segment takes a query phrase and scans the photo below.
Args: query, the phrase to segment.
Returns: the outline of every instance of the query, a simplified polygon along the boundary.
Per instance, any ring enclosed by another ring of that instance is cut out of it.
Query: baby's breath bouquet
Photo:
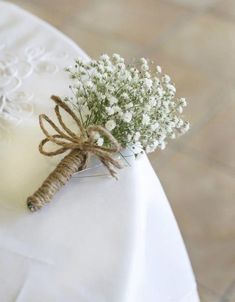
[[[69,73],[73,83],[70,87],[74,96],[66,99],[74,104],[85,127],[92,125],[102,125],[114,136],[123,148],[130,148],[136,154],[145,151],[148,153],[153,151],[157,148],[164,149],[168,139],[173,139],[179,134],[185,133],[189,128],[189,123],[183,120],[181,116],[183,109],[187,104],[185,98],[176,98],[176,89],[169,76],[165,74],[163,75],[160,65],[153,68],[153,63],[144,58],[134,65],[126,65],[124,59],[119,54],[114,54],[110,58],[106,53],[97,60],[93,60],[85,62],[81,59],[77,59],[74,66],[66,69]],[[96,142],[100,147],[106,144],[103,137],[97,134],[97,138]]]
[[[189,123],[182,119],[183,107],[187,106],[185,98],[177,98],[175,86],[168,75],[162,73],[161,66],[156,66],[144,57],[134,64],[126,65],[124,60],[119,54],[114,54],[110,57],[104,53],[98,60],[83,61],[81,58],[76,60],[74,66],[66,69],[71,78],[71,86],[72,96],[67,97],[63,100],[56,96],[51,97],[56,104],[55,111],[60,127],[44,114],[39,115],[40,126],[46,137],[39,145],[40,152],[45,155],[52,156],[70,151],[34,194],[27,199],[27,205],[31,211],[36,211],[51,200],[55,193],[77,172],[85,169],[91,154],[97,156],[112,176],[116,177],[115,168],[121,168],[120,163],[112,156],[124,149],[130,149],[136,156],[142,152],[151,153],[157,148],[164,149],[168,140],[186,132],[189,128]],[[78,130],[75,132],[68,127],[64,121],[60,112],[61,108],[73,118]],[[45,146],[49,141],[59,147],[54,151],[46,151]],[[55,133],[51,135],[45,126],[45,122],[54,129]]]

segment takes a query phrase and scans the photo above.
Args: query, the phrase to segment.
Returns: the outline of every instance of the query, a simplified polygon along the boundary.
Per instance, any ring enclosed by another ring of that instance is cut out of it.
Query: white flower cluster
[[[187,104],[185,98],[176,98],[176,89],[168,75],[163,75],[160,66],[153,67],[146,58],[142,58],[136,65],[126,65],[124,60],[119,54],[114,54],[110,58],[106,53],[97,60],[93,60],[86,62],[80,59],[77,59],[74,67],[65,69],[70,73],[73,83],[70,87],[73,91],[74,97],[65,99],[73,102],[78,110],[81,119],[85,127],[89,125],[101,125],[111,132],[114,137],[119,141],[123,148],[131,148],[135,154],[145,151],[148,153],[154,151],[157,147],[164,149],[166,145],[166,141],[170,138],[174,139],[177,134],[184,133],[189,129],[189,123],[184,121],[181,117],[183,109]],[[97,134],[97,144],[100,146],[108,144],[105,140]]]

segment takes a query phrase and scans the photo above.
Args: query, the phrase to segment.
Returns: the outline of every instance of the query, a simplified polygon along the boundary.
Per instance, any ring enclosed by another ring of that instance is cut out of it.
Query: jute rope
[[[66,184],[73,174],[84,169],[87,165],[91,154],[96,155],[106,167],[111,175],[116,178],[116,172],[113,168],[121,168],[120,162],[112,158],[112,155],[120,150],[120,146],[116,139],[104,127],[97,125],[89,126],[85,129],[77,115],[69,108],[70,107],[57,96],[51,96],[51,99],[56,103],[55,110],[56,116],[63,131],[46,115],[42,113],[39,117],[40,126],[46,138],[41,141],[39,148],[40,153],[47,156],[54,156],[65,152],[70,151],[50,174],[36,192],[31,196],[27,198],[27,205],[30,211],[34,212],[42,208],[45,204],[49,203],[55,194],[57,192]],[[60,112],[60,108],[64,109],[73,119],[78,126],[79,134],[75,133],[65,125]],[[110,147],[106,147],[98,146],[95,142],[94,134],[98,133],[109,142]],[[44,148],[49,141],[59,146],[58,150],[52,151],[46,151]],[[46,122],[55,130],[56,134],[51,135],[47,130],[43,122]]]

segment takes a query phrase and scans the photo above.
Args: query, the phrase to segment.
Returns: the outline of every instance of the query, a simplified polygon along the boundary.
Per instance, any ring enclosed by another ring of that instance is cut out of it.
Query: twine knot
[[[116,160],[112,158],[112,155],[120,150],[120,145],[110,132],[103,127],[98,125],[91,125],[85,128],[80,120],[75,113],[71,110],[69,106],[58,97],[53,95],[51,98],[56,104],[55,108],[54,108],[58,122],[63,130],[62,130],[46,115],[42,113],[39,117],[39,124],[46,138],[42,140],[39,146],[40,153],[47,156],[53,156],[70,151],[62,160],[46,179],[38,190],[31,196],[27,200],[27,205],[30,211],[37,211],[50,201],[56,192],[71,178],[73,174],[84,169],[87,165],[89,159],[92,154],[98,157],[113,177],[117,178],[115,168],[121,169],[120,163]],[[78,134],[72,131],[64,122],[59,109],[61,108],[70,115],[78,127]],[[103,137],[108,144],[108,147],[98,146],[96,142],[95,134],[97,133]],[[50,142],[58,146],[58,148],[54,151],[49,151],[45,150],[45,145]],[[45,121],[54,129],[56,133],[51,135],[45,127]]]

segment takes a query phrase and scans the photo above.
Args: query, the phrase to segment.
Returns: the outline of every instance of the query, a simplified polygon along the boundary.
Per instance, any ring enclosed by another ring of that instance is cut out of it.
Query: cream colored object
[[[42,210],[33,214],[28,211],[25,203],[27,196],[37,188],[59,160],[55,158],[49,159],[38,152],[38,144],[43,137],[38,124],[37,115],[42,112],[51,114],[52,105],[48,98],[54,93],[62,97],[68,93],[68,80],[62,68],[73,62],[73,58],[79,56],[89,59],[77,45],[47,24],[17,7],[5,2],[0,2],[0,94],[7,98],[15,110],[11,113],[6,107],[2,112],[9,113],[0,117],[1,132],[0,151],[0,300],[4,302],[40,302],[44,301],[57,302],[189,302],[198,302],[198,298],[195,281],[182,239],[170,207],[157,177],[145,156],[132,162],[132,166],[119,171],[119,182],[109,177],[95,177],[74,178],[57,195],[55,201]],[[17,105],[19,101],[28,106],[21,106],[23,118],[19,118]],[[31,116],[23,114],[32,105],[33,111]],[[16,115],[17,123],[9,119],[9,114]]]

